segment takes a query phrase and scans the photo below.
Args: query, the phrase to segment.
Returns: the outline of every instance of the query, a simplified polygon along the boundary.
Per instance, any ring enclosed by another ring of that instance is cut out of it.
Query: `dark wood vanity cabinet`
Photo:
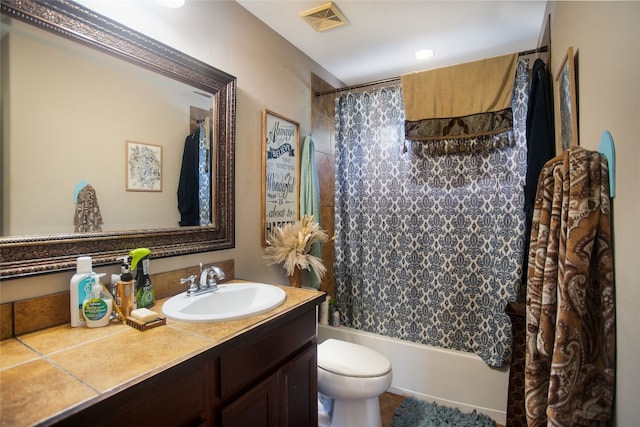
[[[246,426],[261,427],[275,427],[280,425],[279,414],[280,397],[279,396],[279,383],[277,374],[273,374],[254,387],[249,391],[237,399],[225,406],[220,412],[221,426],[230,427],[242,427]]]
[[[317,426],[317,392],[316,382],[317,376],[316,363],[317,359],[315,346],[311,346],[305,350],[259,384],[221,410],[221,425],[227,427],[261,426],[265,427],[286,426]]]
[[[227,427],[262,426],[317,426],[317,351],[315,315],[315,308],[300,315],[276,328],[270,329],[258,335],[239,342],[231,349],[220,356],[221,398],[223,402],[221,412],[221,426]]]
[[[165,426],[264,427],[287,426],[296,427],[317,426],[317,353],[315,304],[308,304],[246,332],[172,368],[154,375],[138,384],[71,414],[63,414],[63,419],[55,420],[57,425],[128,426],[152,425]]]
[[[280,425],[287,426],[318,426],[318,420],[317,369],[317,347],[314,345],[301,353],[287,364],[280,371],[281,420]]]

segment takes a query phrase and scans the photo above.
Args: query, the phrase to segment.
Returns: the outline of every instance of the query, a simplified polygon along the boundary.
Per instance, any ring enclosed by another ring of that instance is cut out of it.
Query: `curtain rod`
[[[398,77],[393,77],[374,81],[366,83],[359,84],[318,92],[315,93],[316,96],[320,96],[329,94],[334,93],[342,92],[365,87],[381,84],[391,83],[396,81],[400,81],[401,76],[396,76]],[[518,52],[518,56],[525,56],[537,53],[547,52],[549,46],[542,46],[538,48],[525,51]]]

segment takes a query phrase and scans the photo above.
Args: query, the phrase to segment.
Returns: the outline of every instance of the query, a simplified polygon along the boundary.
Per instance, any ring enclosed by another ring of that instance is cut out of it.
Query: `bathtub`
[[[388,391],[399,395],[412,396],[418,399],[458,408],[464,412],[478,411],[491,417],[499,424],[506,425],[506,416],[509,368],[499,369],[489,368],[476,354],[438,348],[410,342],[361,331],[343,326],[337,327],[318,325],[318,344],[329,338],[338,339],[367,346],[386,356],[391,362],[393,373],[393,381]]]

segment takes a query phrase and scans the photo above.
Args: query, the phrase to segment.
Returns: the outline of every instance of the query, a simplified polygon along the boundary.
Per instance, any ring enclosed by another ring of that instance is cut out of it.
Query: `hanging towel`
[[[611,419],[615,379],[615,308],[614,272],[607,162],[601,154],[574,145],[569,150],[546,163],[541,171],[537,189],[530,244],[526,319],[527,325],[525,379],[525,407],[529,426],[592,425],[596,422]]]
[[[87,232],[102,232],[101,226],[103,222],[95,190],[90,184],[86,184],[77,194],[77,200],[74,219],[74,230],[76,233]]]
[[[308,215],[313,216],[314,221],[321,225],[320,199],[318,173],[316,168],[314,143],[311,137],[307,135],[303,142],[301,152],[300,179],[300,216]],[[315,242],[311,247],[310,253],[318,258],[321,258],[321,242]],[[311,286],[318,289],[320,285],[320,280],[313,272],[311,275]]]

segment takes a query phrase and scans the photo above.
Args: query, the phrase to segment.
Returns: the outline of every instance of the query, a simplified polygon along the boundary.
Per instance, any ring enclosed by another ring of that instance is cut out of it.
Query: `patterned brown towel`
[[[529,426],[587,426],[612,417],[615,368],[615,322],[614,277],[607,162],[603,155],[576,146],[546,163],[541,172],[538,183],[529,252],[527,300],[527,342],[525,378],[526,409]]]
[[[85,232],[102,232],[101,226],[103,222],[96,194],[94,188],[88,184],[82,188],[78,194],[74,220],[74,230],[76,233]]]

